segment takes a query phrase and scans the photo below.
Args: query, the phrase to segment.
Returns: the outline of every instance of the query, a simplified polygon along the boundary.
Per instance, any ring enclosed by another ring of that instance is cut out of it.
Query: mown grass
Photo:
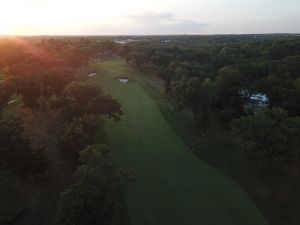
[[[147,85],[139,81],[135,71],[128,66],[122,61],[107,61],[98,65],[101,72],[99,76],[90,79],[89,82],[94,82],[102,86],[105,92],[109,93],[122,104],[124,114],[120,123],[110,120],[106,122],[105,127],[106,136],[110,144],[114,148],[118,166],[122,168],[133,168],[137,174],[136,181],[130,184],[128,188],[126,200],[132,225],[197,225],[201,224],[208,225],[258,225],[267,223],[261,212],[254,202],[238,184],[221,172],[198,158],[191,152],[188,145],[177,131],[174,124],[169,121],[173,118],[159,106],[159,99],[160,94],[152,90],[147,90]],[[135,76],[136,81],[125,84],[120,83],[114,76],[120,75]],[[178,119],[178,131],[180,126]],[[181,132],[184,133],[184,127]]]
[[[255,162],[244,155],[241,149],[241,145],[228,129],[224,128],[212,114],[212,125],[206,129],[196,129],[192,121],[184,114],[175,110],[170,104],[170,99],[164,93],[162,89],[153,84],[155,74],[151,73],[141,73],[138,79],[143,88],[156,102],[165,118],[193,153],[197,156],[225,173],[239,183],[255,201],[266,217],[271,224],[278,225],[287,224],[285,225],[297,224],[297,218],[293,218],[295,214],[290,212],[297,210],[297,199],[290,206],[277,202],[274,194],[278,194],[274,184],[282,184],[282,186],[289,185],[294,189],[298,188],[287,179],[285,174],[277,168],[271,168],[263,170],[257,167]]]

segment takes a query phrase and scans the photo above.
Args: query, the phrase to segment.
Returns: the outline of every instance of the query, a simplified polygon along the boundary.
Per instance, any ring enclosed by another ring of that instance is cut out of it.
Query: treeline
[[[118,121],[122,113],[120,104],[110,96],[105,94],[99,86],[93,85],[78,81],[74,75],[78,70],[83,70],[96,59],[98,53],[110,47],[111,42],[92,42],[86,39],[46,39],[12,38],[0,40],[0,107],[1,111],[0,128],[0,224],[60,224],[65,225],[108,224],[126,224],[126,210],[123,200],[123,192],[122,187],[127,181],[126,171],[119,171],[116,167],[111,149],[102,143],[106,142],[100,131],[106,118],[113,118]]]
[[[127,62],[139,69],[156,71],[159,77],[165,81],[165,90],[178,110],[190,110],[193,114],[195,126],[199,128],[204,128],[209,126],[212,120],[221,121],[225,126],[238,128],[241,138],[251,146],[250,152],[257,156],[260,164],[280,162],[299,158],[299,140],[300,92],[300,38],[295,36],[259,35],[228,36],[197,36],[153,37],[147,40],[142,39],[124,46],[122,51]],[[260,104],[260,99],[254,102],[254,96],[266,99],[265,104]],[[276,127],[276,134],[270,133],[270,127]],[[264,134],[256,132],[260,129],[264,129]],[[265,105],[267,109],[257,110]],[[286,120],[293,121],[287,125]]]

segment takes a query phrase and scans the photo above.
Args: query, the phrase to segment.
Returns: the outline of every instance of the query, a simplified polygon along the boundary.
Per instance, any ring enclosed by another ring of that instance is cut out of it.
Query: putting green
[[[242,188],[225,175],[190,153],[181,139],[167,122],[155,103],[143,89],[139,83],[133,81],[123,84],[113,77],[120,75],[134,77],[134,72],[122,61],[108,61],[98,66],[102,71],[99,76],[90,79],[90,82],[95,82],[101,85],[105,91],[121,102],[124,115],[121,122],[107,121],[105,127],[108,140],[115,151],[117,163],[122,168],[133,168],[137,174],[136,181],[130,184],[128,188],[126,200],[132,225],[264,225],[268,223],[256,205]]]

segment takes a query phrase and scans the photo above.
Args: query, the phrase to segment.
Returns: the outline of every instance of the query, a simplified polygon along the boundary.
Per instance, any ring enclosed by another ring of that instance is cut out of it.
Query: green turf
[[[109,142],[114,149],[118,165],[122,168],[133,168],[137,174],[137,180],[128,186],[126,200],[132,225],[258,225],[267,224],[266,220],[256,205],[243,190],[232,180],[191,153],[172,127],[167,122],[156,104],[138,83],[132,82],[124,85],[113,77],[121,75],[135,76],[134,72],[122,61],[108,61],[98,66],[102,71],[98,77],[91,78],[89,82],[95,82],[101,85],[106,92],[110,94],[122,104],[124,115],[121,122],[107,121],[105,127],[106,134]]]

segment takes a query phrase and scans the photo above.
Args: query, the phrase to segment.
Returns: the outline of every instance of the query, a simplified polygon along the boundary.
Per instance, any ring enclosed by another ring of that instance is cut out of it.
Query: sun
[[[42,0],[3,0],[0,4],[1,9],[0,18],[0,34],[17,35],[35,33],[41,32],[45,27],[49,27],[53,22],[58,24],[63,18],[58,16],[54,7],[50,7],[49,3],[51,3],[50,1]]]
[[[1,10],[0,17],[0,34],[16,35],[31,34],[43,34],[66,33],[70,32],[77,27],[85,27],[91,24],[95,24],[104,23],[108,21],[110,22],[110,17],[114,14],[120,14],[118,10],[121,10],[121,6],[119,6],[112,1],[109,1],[104,4],[99,4],[103,1],[93,0],[80,1],[64,0],[6,0],[1,0],[0,5]]]
[[[23,33],[24,29],[22,27],[22,22],[17,19],[19,18],[13,18],[15,19],[5,20],[1,20],[0,23],[0,35],[19,35]]]
[[[131,20],[127,18],[131,15],[135,15],[146,10],[145,6],[139,0],[130,0],[126,1],[120,0],[111,1],[93,0],[0,0],[0,6],[1,10],[0,17],[0,34],[17,35],[43,35],[66,34],[77,34],[100,33],[106,32],[111,33],[118,33],[119,31],[128,29],[126,25],[132,26]],[[151,0],[157,2],[158,0]]]
[[[0,5],[1,9],[0,20],[0,34],[12,34],[16,32],[16,28],[21,22],[25,15],[24,16],[24,11],[22,11],[22,7],[16,7],[14,3],[18,3],[17,2],[11,1],[1,1]]]

